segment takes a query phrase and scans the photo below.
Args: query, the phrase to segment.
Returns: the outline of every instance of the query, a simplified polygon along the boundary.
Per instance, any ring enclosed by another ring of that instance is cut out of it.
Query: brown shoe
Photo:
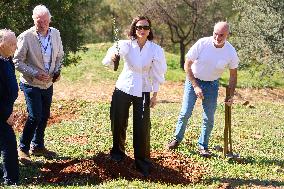
[[[56,153],[47,149],[44,147],[41,148],[37,147],[32,147],[30,151],[31,153],[31,155],[38,156],[43,156],[47,158],[52,158],[56,156]]]
[[[19,148],[18,149],[18,154],[19,160],[22,164],[26,165],[27,164],[31,164],[32,162],[32,161],[28,152],[25,152]]]
[[[173,140],[169,143],[168,142],[167,148],[171,150],[174,149],[175,149],[179,146],[179,142],[175,139]]]
[[[212,155],[212,153],[207,149],[199,149],[199,155],[206,158],[210,158]]]

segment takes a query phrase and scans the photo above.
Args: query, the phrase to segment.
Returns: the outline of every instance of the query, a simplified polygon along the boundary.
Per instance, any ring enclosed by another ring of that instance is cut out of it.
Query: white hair
[[[15,33],[12,31],[8,29],[0,29],[0,43],[6,42],[5,41],[5,39],[12,37],[15,37]]]
[[[230,32],[230,27],[228,23],[229,22],[223,21],[221,21],[217,22],[214,26],[214,30],[216,26],[220,26],[225,28],[228,33]]]
[[[48,14],[50,19],[52,18],[50,17],[52,17],[48,8],[44,5],[38,5],[33,9],[33,13],[32,18],[34,19],[36,16],[41,15]]]

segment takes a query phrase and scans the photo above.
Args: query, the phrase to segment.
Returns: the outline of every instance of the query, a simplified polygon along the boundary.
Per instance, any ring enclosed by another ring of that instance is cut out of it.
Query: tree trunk
[[[182,40],[180,43],[180,68],[184,69],[185,57],[185,46]]]

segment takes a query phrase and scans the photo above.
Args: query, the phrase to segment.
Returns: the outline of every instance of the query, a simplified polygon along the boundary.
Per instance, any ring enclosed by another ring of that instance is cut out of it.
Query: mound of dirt
[[[110,159],[108,154],[104,153],[100,153],[90,159],[59,160],[57,161],[44,164],[41,170],[41,175],[38,181],[39,182],[63,184],[72,184],[70,185],[81,183],[96,183],[96,184],[119,178],[123,178],[127,180],[135,180],[135,179],[176,185],[177,184],[187,184],[200,182],[203,176],[206,172],[206,167],[198,163],[192,158],[186,157],[178,153],[170,151],[158,152],[156,151],[151,153],[152,163],[152,168],[149,176],[145,177],[136,170],[134,164],[133,154],[128,156],[122,161],[118,163]]]

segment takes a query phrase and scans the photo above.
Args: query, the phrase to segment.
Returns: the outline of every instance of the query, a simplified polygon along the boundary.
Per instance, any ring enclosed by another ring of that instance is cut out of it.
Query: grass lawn
[[[39,157],[32,157],[35,162],[32,166],[21,166],[21,188],[128,188],[240,188],[284,188],[284,154],[283,150],[284,144],[284,99],[267,100],[267,98],[257,98],[248,105],[237,103],[232,110],[232,129],[233,151],[241,156],[241,162],[237,162],[231,159],[223,157],[221,152],[213,150],[214,156],[208,160],[198,156],[196,143],[200,133],[201,108],[198,102],[187,129],[184,140],[176,152],[186,159],[186,158],[195,164],[183,164],[184,167],[189,166],[199,165],[203,172],[199,182],[189,183],[185,185],[162,182],[157,177],[150,180],[138,178],[128,178],[118,177],[108,180],[99,178],[99,174],[106,175],[106,168],[94,163],[97,156],[106,158],[112,143],[109,116],[109,100],[99,100],[90,96],[89,98],[63,99],[55,99],[52,108],[52,115],[61,119],[47,126],[45,139],[47,148],[55,151],[59,154],[55,159],[49,160]],[[82,54],[82,62],[75,66],[64,68],[61,84],[55,87],[55,90],[66,90],[61,86],[67,86],[70,91],[75,86],[79,86],[85,90],[101,85],[99,89],[102,94],[103,89],[113,85],[119,73],[105,68],[100,63],[103,56],[110,44],[88,45],[89,50],[86,54]],[[181,104],[172,97],[167,97],[172,100],[161,102],[151,111],[151,149],[153,153],[164,153],[164,146],[172,137]],[[210,148],[219,145],[223,147],[224,106],[220,99],[217,108],[215,125],[210,142]],[[180,84],[184,77],[184,73],[178,69],[174,69],[174,61],[178,61],[178,56],[167,53],[169,68],[167,79]],[[246,72],[240,71],[239,87],[261,87],[251,79]],[[132,116],[130,116],[126,147],[128,153],[131,157],[133,153],[132,142]],[[283,87],[283,81],[278,77],[269,86]],[[23,101],[18,101],[16,105],[17,110],[25,108]],[[178,171],[176,171],[176,180],[183,176]],[[220,82],[227,82],[226,73]],[[95,172],[98,170],[105,170],[105,172]],[[16,133],[19,138],[19,132]],[[176,170],[167,170],[172,172]],[[182,90],[182,86],[178,89]]]

